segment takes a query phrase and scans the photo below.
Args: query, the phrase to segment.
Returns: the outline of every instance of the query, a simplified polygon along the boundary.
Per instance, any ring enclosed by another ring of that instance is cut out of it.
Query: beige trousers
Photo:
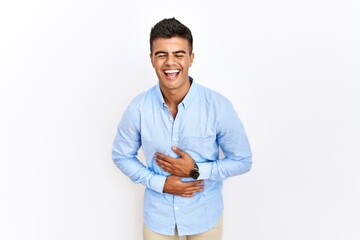
[[[177,229],[175,227],[175,236],[165,235],[159,234],[149,229],[145,226],[145,223],[143,226],[143,240],[178,240],[182,239],[191,240],[221,240],[222,238],[223,221],[223,217],[221,215],[221,217],[215,226],[209,230],[203,233],[195,235],[190,235],[185,238],[184,237],[180,238],[178,235]]]

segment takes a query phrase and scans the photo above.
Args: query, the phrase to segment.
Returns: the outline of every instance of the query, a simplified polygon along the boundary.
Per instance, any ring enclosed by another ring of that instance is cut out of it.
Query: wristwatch
[[[190,174],[189,174],[191,178],[196,179],[198,179],[199,175],[200,175],[198,165],[197,166],[196,162],[194,162],[194,167],[190,172]]]

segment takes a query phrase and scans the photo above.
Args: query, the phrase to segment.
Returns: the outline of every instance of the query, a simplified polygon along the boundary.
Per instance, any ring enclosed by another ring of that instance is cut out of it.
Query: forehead
[[[153,40],[152,47],[154,52],[159,51],[171,51],[169,52],[176,51],[180,51],[178,50],[187,51],[185,52],[189,51],[189,43],[187,39],[180,37],[172,37],[170,38],[157,38]]]

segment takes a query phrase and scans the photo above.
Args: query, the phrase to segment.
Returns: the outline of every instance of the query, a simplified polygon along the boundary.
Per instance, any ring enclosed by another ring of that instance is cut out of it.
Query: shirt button
[[[176,210],[178,210],[178,207],[173,208]]]
[[[178,141],[178,138],[173,138],[173,141]]]

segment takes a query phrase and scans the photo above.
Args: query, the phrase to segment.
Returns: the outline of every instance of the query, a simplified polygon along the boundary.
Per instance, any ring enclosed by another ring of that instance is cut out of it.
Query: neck
[[[181,95],[177,93],[171,92],[166,92],[168,93],[163,92],[163,96],[166,104],[168,107],[177,107],[185,97],[186,95],[186,93]]]
[[[189,90],[191,85],[191,81],[189,80],[182,88],[174,89],[164,89],[160,88],[165,102],[173,116],[175,119],[178,109],[178,105],[182,102]]]
[[[182,88],[174,89],[161,89],[162,94],[166,103],[168,107],[176,107],[182,102],[189,90],[191,85],[191,81],[189,80]]]

